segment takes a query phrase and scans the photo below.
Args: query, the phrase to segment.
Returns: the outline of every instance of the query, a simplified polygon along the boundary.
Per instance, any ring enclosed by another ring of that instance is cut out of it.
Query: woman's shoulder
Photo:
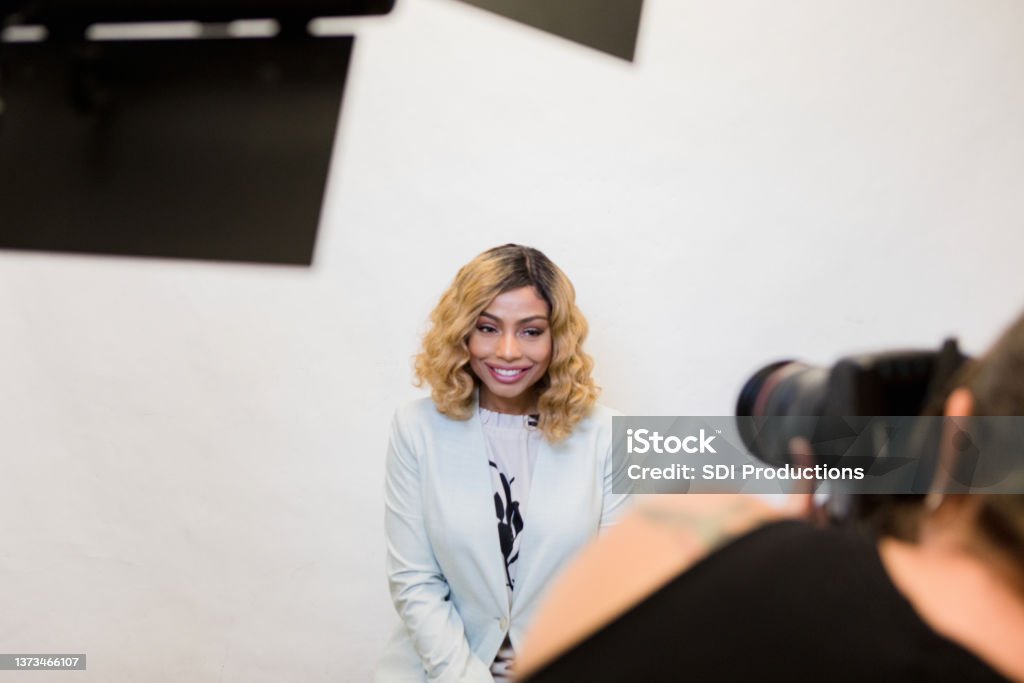
[[[408,402],[399,406],[395,411],[393,423],[393,427],[410,434],[419,433],[462,435],[476,428],[479,419],[474,411],[468,418],[462,419],[442,413],[430,397],[422,397]]]
[[[622,412],[600,403],[594,403],[588,410],[578,424],[582,427],[590,427],[594,425],[605,425],[610,429],[613,417],[623,416]]]
[[[421,397],[407,402],[398,406],[395,411],[395,418],[399,420],[407,420],[420,419],[434,415],[441,416],[436,407],[433,401],[430,397]]]
[[[610,440],[612,434],[613,418],[624,414],[619,411],[599,403],[595,403],[573,428],[573,436],[580,437],[584,435],[594,434]]]

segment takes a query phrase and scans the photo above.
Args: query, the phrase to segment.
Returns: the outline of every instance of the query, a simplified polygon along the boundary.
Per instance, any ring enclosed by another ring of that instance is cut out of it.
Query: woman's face
[[[513,414],[526,414],[536,410],[536,397],[533,386],[546,375],[552,353],[552,341],[549,318],[549,307],[532,286],[506,292],[495,297],[479,316],[469,338],[470,366],[481,382],[480,393],[480,405],[486,409]]]

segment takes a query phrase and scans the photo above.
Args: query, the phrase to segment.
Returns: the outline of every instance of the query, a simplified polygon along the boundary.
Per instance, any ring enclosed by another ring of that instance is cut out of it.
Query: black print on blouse
[[[495,509],[498,521],[498,530],[501,550],[504,557],[507,585],[510,590],[514,588],[514,583],[511,578],[509,568],[517,560],[519,555],[518,551],[514,551],[515,540],[522,531],[524,526],[519,509],[519,502],[512,500],[511,485],[515,480],[515,476],[510,480],[502,473],[494,461],[488,463],[498,471],[503,491],[504,497],[497,491],[494,495]]]

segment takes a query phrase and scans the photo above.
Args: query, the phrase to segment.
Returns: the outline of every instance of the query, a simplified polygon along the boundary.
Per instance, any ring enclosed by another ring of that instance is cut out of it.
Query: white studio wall
[[[1024,173],[1024,6],[1014,0],[727,0],[647,0],[632,64],[448,0],[401,0],[391,16],[360,20],[315,261],[312,269],[0,252],[0,447],[0,652],[85,652],[88,681],[365,681],[394,621],[383,572],[382,477],[387,424],[395,406],[422,393],[410,385],[410,362],[430,309],[459,266],[487,247],[511,241],[538,246],[570,275],[591,325],[590,344],[606,403],[632,414],[730,414],[739,387],[753,369],[784,356],[825,363],[847,352],[896,346],[934,346],[953,333],[977,353],[1022,309],[1020,178]],[[67,680],[69,673],[35,673],[32,680]]]

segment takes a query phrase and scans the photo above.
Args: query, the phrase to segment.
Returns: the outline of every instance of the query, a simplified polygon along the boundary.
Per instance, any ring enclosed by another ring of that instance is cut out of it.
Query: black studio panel
[[[587,46],[630,61],[634,58],[643,0],[460,0],[471,5],[484,9]]]
[[[0,95],[4,104],[0,118],[0,248],[306,265],[312,262],[319,217],[353,40],[345,36],[296,40],[232,39],[11,43],[0,44]]]

